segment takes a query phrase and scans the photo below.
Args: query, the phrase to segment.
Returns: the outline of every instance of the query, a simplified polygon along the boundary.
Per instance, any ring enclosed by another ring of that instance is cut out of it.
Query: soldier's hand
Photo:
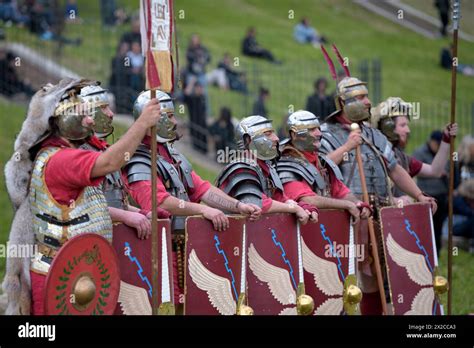
[[[299,205],[295,213],[297,218],[302,225],[303,223],[303,225],[307,223],[310,216],[307,211],[302,208],[300,208]]]
[[[419,202],[423,203],[427,203],[431,205],[432,213],[433,214],[435,214],[437,209],[437,205],[436,201],[433,197],[425,196],[420,194],[417,198]]]
[[[311,212],[307,210],[305,210],[309,216],[309,221],[314,223],[318,221],[318,213],[315,211]]]
[[[261,213],[261,208],[254,204],[249,204],[241,203],[238,205],[239,213],[243,215],[248,216],[251,221],[257,220],[260,217]]]
[[[362,144],[361,130],[359,129],[358,129],[350,132],[348,139],[346,142],[346,147],[349,149],[347,150],[351,150]]]
[[[457,123],[451,123],[453,124],[448,124],[443,131],[443,141],[448,142],[449,144],[450,139],[449,139],[452,135],[452,137],[456,137],[458,131],[458,127]]]
[[[221,211],[210,207],[206,207],[203,213],[204,217],[212,222],[215,230],[219,231],[223,231],[227,229],[229,226],[229,221],[226,215]]]
[[[360,219],[360,211],[356,204],[352,202],[348,201],[349,204],[347,209],[352,216],[354,225],[358,223]]]
[[[144,123],[147,128],[149,128],[157,124],[158,121],[161,116],[160,111],[160,105],[158,100],[156,99],[151,99],[145,106],[139,118]]]
[[[141,214],[137,212],[133,212],[127,211],[123,222],[127,225],[131,227],[136,229],[138,238],[143,240],[148,238],[151,234],[151,222],[146,216]]]

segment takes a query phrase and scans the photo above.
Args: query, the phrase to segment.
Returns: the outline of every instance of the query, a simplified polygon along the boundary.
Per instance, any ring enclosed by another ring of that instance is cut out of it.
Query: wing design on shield
[[[152,309],[149,300],[147,291],[143,288],[121,281],[120,287],[120,291],[118,301],[122,310],[125,315],[152,315]]]
[[[336,315],[340,314],[343,310],[343,305],[344,305],[343,301],[341,297],[336,297],[338,298],[332,298],[328,299],[319,306],[315,311],[314,315]]]
[[[282,268],[273,265],[265,261],[256,250],[253,244],[250,244],[248,255],[249,261],[249,266],[258,279],[262,282],[267,283],[270,291],[276,300],[283,305],[288,305],[295,304],[295,299],[296,295],[291,282],[289,272]]]
[[[339,278],[337,266],[335,263],[323,259],[314,254],[306,245],[302,238],[303,260],[304,269],[313,275],[316,286],[326,295],[330,296],[336,295],[343,296],[343,284]],[[339,302],[343,303],[339,298]]]
[[[400,246],[393,238],[390,233],[387,238],[387,246],[389,254],[397,265],[404,268],[407,272],[410,279],[417,284],[421,286],[429,285],[433,285],[433,278],[432,274],[428,268],[426,264],[425,258],[420,254],[415,253],[407,250]]]
[[[236,314],[236,303],[233,297],[231,287],[229,280],[213,273],[206,268],[199,259],[194,249],[190,253],[188,262],[189,268],[189,273],[193,281],[199,289],[206,291],[209,299],[212,304],[218,311],[221,315],[232,315]]]
[[[420,290],[413,300],[411,305],[411,309],[403,314],[405,315],[432,315],[433,302],[435,298],[434,291],[432,287],[424,288]]]

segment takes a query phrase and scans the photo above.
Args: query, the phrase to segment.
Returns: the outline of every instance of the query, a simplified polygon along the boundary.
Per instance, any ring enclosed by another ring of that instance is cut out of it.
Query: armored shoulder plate
[[[330,167],[332,171],[335,175],[338,180],[343,181],[344,179],[342,174],[338,166],[331,160],[325,156],[321,155],[319,157],[321,161],[321,164],[326,167]]]
[[[322,135],[320,152],[326,154],[331,152],[342,146],[345,142],[349,134],[338,124],[328,122],[321,124],[321,129]]]
[[[393,151],[392,144],[388,140],[384,134],[380,130],[370,127],[365,127],[365,128],[371,136],[374,145],[388,162],[387,166],[389,170],[393,169],[397,162],[395,155]]]
[[[306,160],[289,156],[284,156],[280,158],[277,164],[277,170],[281,180],[283,184],[288,183],[286,182],[305,180],[308,184],[314,188],[324,189],[326,186],[324,179],[315,167],[310,163]]]
[[[216,180],[216,185],[221,188],[226,193],[237,199],[246,203],[253,203],[262,206],[262,194],[266,193],[267,187],[266,178],[257,163],[253,162],[240,161],[228,164],[220,173]],[[225,188],[221,186],[227,181]],[[242,172],[238,171],[245,170]]]

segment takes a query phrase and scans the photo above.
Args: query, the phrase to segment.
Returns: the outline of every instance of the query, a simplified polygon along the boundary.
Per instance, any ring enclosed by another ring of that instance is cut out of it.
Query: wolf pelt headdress
[[[62,96],[68,91],[88,84],[89,80],[66,78],[55,85],[49,84],[45,85],[32,97],[25,120],[14,144],[14,152],[10,159],[5,166],[6,187],[14,209],[14,216],[10,230],[7,250],[14,245],[22,246],[16,250],[32,250],[35,243],[28,194],[29,184],[34,162],[34,157],[30,152],[33,146],[37,145],[38,141],[47,136],[50,130],[49,119],[53,114]],[[5,314],[16,315],[22,314],[26,315],[30,314],[31,306],[31,294],[30,265],[31,257],[11,257],[7,255],[6,272],[2,286],[8,297],[8,303]]]

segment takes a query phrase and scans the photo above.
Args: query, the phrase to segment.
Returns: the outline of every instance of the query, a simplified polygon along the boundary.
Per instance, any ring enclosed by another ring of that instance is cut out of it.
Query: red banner
[[[159,89],[168,93],[172,91],[173,87],[173,71],[171,49],[171,44],[173,29],[173,0],[141,0],[140,5],[140,17],[142,45],[142,53],[145,58],[146,84],[146,89]]]

